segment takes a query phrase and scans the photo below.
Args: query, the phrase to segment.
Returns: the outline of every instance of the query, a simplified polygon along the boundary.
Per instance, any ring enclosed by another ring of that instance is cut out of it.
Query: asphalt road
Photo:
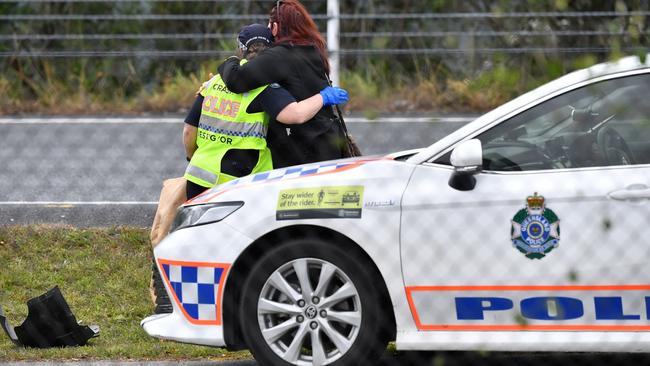
[[[180,117],[121,118],[0,118],[0,225],[47,223],[67,224],[79,227],[126,225],[146,227],[152,223],[157,199],[164,179],[182,175],[186,164],[181,139],[182,121]],[[393,118],[364,122],[359,118],[348,118],[348,126],[365,155],[381,154],[427,146],[461,126],[472,118],[465,117],[435,118],[419,117]]]
[[[385,355],[377,365],[358,365],[362,366],[497,366],[510,365],[533,366],[611,366],[646,365],[650,364],[650,356],[646,354],[558,353],[519,353],[497,352],[399,352],[395,354]],[[64,362],[27,362],[7,363],[2,365],[15,366],[111,366],[125,365],[130,366],[135,365],[158,366],[258,366],[259,364],[253,360],[241,360],[237,361],[153,361],[146,362],[140,361],[129,362],[117,361],[86,361]]]

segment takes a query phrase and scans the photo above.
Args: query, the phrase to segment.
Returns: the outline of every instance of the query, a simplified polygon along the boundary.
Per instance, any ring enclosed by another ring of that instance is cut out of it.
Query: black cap
[[[270,46],[273,42],[273,35],[270,29],[266,26],[259,24],[253,24],[243,27],[240,31],[238,37],[239,47],[244,51],[246,51],[251,43],[255,41],[260,41],[265,43]]]

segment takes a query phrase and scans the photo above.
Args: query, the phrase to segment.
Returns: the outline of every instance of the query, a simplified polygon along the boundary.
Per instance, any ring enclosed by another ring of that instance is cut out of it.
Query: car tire
[[[245,285],[239,313],[245,341],[255,358],[263,365],[283,366],[290,365],[373,365],[385,350],[388,340],[388,328],[387,309],[382,309],[383,302],[375,288],[378,281],[364,263],[346,250],[318,238],[291,240],[265,254],[252,269]]]

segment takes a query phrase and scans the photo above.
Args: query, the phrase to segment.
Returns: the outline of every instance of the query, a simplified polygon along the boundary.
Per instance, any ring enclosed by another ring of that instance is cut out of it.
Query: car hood
[[[305,184],[309,185],[330,184],[361,184],[365,181],[385,180],[390,179],[394,181],[401,177],[407,179],[415,165],[398,160],[418,152],[413,150],[382,156],[361,157],[337,160],[288,167],[260,173],[240,178],[217,186],[186,202],[184,206],[202,204],[227,200],[241,200],[249,194],[243,192],[263,191],[270,192],[279,187],[298,186]]]

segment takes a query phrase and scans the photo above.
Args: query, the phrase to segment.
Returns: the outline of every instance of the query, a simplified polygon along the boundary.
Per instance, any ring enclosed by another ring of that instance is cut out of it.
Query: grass
[[[514,61],[508,58],[495,56],[489,65],[481,68],[453,72],[439,62],[413,57],[410,67],[383,59],[372,60],[363,66],[344,70],[341,75],[341,86],[349,91],[352,100],[343,107],[347,111],[360,113],[370,119],[378,118],[381,113],[440,112],[481,112],[489,110],[521,94],[573,70],[588,67],[602,60],[589,54],[564,60],[538,55]],[[195,99],[195,91],[217,68],[219,61],[204,62],[190,72],[179,69],[156,72],[155,76],[141,75],[131,61],[125,60],[118,61],[102,60],[103,64],[97,65],[81,60],[68,66],[44,60],[27,63],[0,75],[0,104],[0,114],[37,114],[52,115],[91,114],[96,115],[158,113],[186,113]],[[610,59],[616,59],[618,55],[611,55]]]
[[[218,65],[214,62],[209,62],[203,65],[194,73],[183,73],[177,70],[169,73],[163,73],[154,80],[146,80],[127,60],[112,64],[107,60],[101,60],[107,65],[89,66],[87,62],[73,63],[69,66],[46,60],[28,63],[23,67],[0,74],[0,115],[40,114],[45,115],[95,115],[157,113],[170,113],[187,112],[196,97],[195,93],[202,82],[208,79],[208,74],[216,69]]]
[[[101,335],[82,347],[47,349],[26,349],[15,347],[4,334],[0,331],[0,361],[97,359],[102,360],[187,360],[191,359],[214,360],[250,358],[249,352],[228,352],[223,349],[188,345],[155,339],[147,335],[139,325],[140,320],[154,312],[149,295],[151,252],[147,231],[143,229],[121,228],[97,229],[78,229],[67,227],[33,226],[14,227],[0,227],[0,261],[3,265],[0,274],[0,301],[12,325],[18,326],[27,315],[26,301],[37,296],[58,285],[77,318],[87,324],[98,324],[101,328]]]
[[[412,80],[389,87],[378,87],[374,78],[362,78],[359,74],[344,75],[341,86],[348,89],[352,100],[344,107],[349,111],[360,112],[369,119],[377,118],[382,112],[397,113],[422,112],[434,111],[439,112],[479,112],[489,110],[509,100],[514,96],[524,91],[519,85],[503,85],[503,88],[493,86],[483,89],[478,86],[484,83],[481,78],[460,80],[451,78],[441,81],[433,77]],[[379,92],[381,90],[391,90],[390,94]]]
[[[196,72],[171,71],[167,73],[163,72],[152,81],[139,74],[130,63],[124,61],[118,65],[106,65],[106,70],[115,69],[120,70],[119,76],[108,71],[90,71],[91,66],[84,64],[72,66],[64,76],[56,72],[64,66],[42,60],[32,65],[0,75],[0,99],[0,114],[42,114],[47,115],[98,114],[184,113],[192,106],[197,88],[218,66],[216,62],[209,62],[201,65]],[[341,86],[349,90],[352,100],[344,106],[346,110],[361,113],[371,119],[375,118],[381,113],[436,112],[476,112],[488,110],[505,102],[515,96],[555,77],[556,73],[547,71],[548,62],[533,77],[530,64],[517,69],[508,66],[506,62],[497,63],[490,69],[464,76],[453,74],[442,66],[429,63],[417,66],[416,70],[391,71],[392,64],[387,61],[377,60],[363,69],[345,70],[341,76]]]

